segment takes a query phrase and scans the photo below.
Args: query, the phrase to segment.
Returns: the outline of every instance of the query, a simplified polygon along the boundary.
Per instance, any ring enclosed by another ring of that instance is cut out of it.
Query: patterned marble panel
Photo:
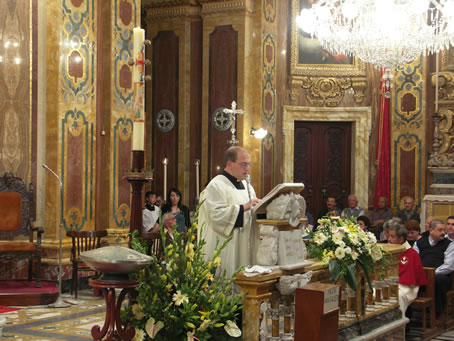
[[[124,168],[130,168],[131,159],[132,131],[133,127],[132,123],[133,107],[132,68],[128,65],[128,61],[131,57],[133,49],[133,28],[140,26],[140,0],[113,0],[112,5],[112,28],[111,43],[112,53],[111,68],[112,72],[111,79],[112,88],[111,119],[111,146],[111,172],[110,176],[111,190],[109,222],[109,227],[128,227],[130,218],[130,202],[129,198],[130,184],[123,177]]]
[[[276,18],[277,12],[276,0],[262,0],[262,16],[261,20],[262,24],[262,53],[261,57],[262,61],[261,70],[261,116],[262,128],[269,130],[269,135],[262,141],[261,160],[261,173],[262,195],[266,194],[269,190],[273,188],[275,183],[275,175],[274,173],[276,168],[274,156],[275,150],[275,143],[274,137],[276,133],[275,129],[277,112],[276,77],[277,29],[278,27]]]
[[[391,114],[391,199],[393,208],[398,209],[402,197],[410,195],[415,197],[415,203],[418,209],[421,205],[425,189],[426,150],[425,146],[426,104],[426,97],[423,80],[426,79],[425,72],[424,60],[421,56],[415,62],[408,64],[394,72],[394,87],[392,91]]]
[[[30,121],[31,117],[30,84],[32,73],[30,62],[31,50],[30,38],[31,26],[30,10],[31,0],[11,0],[9,1],[0,1],[0,11],[2,19],[0,21],[0,149],[0,174],[11,172],[29,182],[31,178],[30,170],[31,162],[31,130]]]
[[[61,72],[60,85],[61,89],[60,96],[61,138],[61,176],[64,188],[64,200],[62,209],[64,229],[71,230],[93,229],[95,204],[93,200],[93,192],[95,187],[94,168],[94,145],[95,137],[93,133],[96,125],[96,89],[95,85],[96,63],[96,48],[97,8],[95,0],[80,1],[62,0],[62,25],[60,45],[61,51],[60,68]]]

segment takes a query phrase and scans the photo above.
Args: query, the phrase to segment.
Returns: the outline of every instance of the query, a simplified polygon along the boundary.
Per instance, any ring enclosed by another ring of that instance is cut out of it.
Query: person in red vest
[[[407,241],[407,230],[399,223],[394,221],[389,227],[388,243],[393,244],[399,244],[405,247],[405,251],[399,256],[399,304],[404,316],[408,307],[417,296],[420,286],[426,285],[427,282],[419,254],[413,249]]]

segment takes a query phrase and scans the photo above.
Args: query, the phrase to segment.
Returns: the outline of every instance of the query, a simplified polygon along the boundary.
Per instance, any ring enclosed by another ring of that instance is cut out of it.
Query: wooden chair
[[[40,275],[41,259],[41,236],[44,231],[42,227],[32,227],[32,220],[33,186],[30,184],[27,189],[24,181],[10,173],[6,173],[0,180],[0,259],[5,260],[17,260],[27,258],[29,267],[28,280],[32,280],[33,261],[36,260],[36,269],[35,273],[36,281],[36,287],[41,287]],[[25,236],[29,239],[17,239],[21,236]],[[33,237],[36,231],[36,239]]]
[[[430,328],[435,328],[435,268],[424,267],[425,276],[426,276],[427,283],[425,291],[420,291],[417,298],[412,302],[411,307],[416,310],[422,310],[422,322],[423,334],[426,329],[427,309],[429,309]]]
[[[450,274],[451,280],[451,288],[446,294],[446,305],[445,309],[446,317],[446,321],[445,328],[448,329],[454,327],[454,272]]]
[[[149,249],[148,253],[149,255],[153,255],[153,254],[157,257],[158,261],[160,261],[164,253],[162,241],[160,232],[143,232],[142,235],[143,240],[148,244]]]
[[[78,271],[93,271],[80,259],[80,255],[82,252],[92,250],[101,247],[101,238],[105,237],[108,234],[106,230],[101,231],[68,231],[66,236],[71,237],[72,241],[71,257],[72,267],[72,272],[71,295],[72,295],[74,289],[76,300],[78,293]]]

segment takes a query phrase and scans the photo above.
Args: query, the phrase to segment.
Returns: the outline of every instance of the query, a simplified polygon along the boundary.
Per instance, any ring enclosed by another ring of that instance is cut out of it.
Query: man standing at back
[[[429,234],[415,242],[413,247],[420,255],[423,266],[435,268],[435,293],[436,313],[437,317],[444,312],[446,301],[446,293],[449,289],[451,285],[450,274],[454,269],[454,244],[449,239],[445,238],[445,226],[439,219],[433,219],[429,225]]]
[[[240,266],[252,264],[252,257],[258,238],[258,231],[252,228],[252,221],[251,208],[258,203],[254,189],[245,179],[251,167],[249,152],[240,147],[231,147],[224,153],[224,171],[212,179],[200,196],[201,205],[199,219],[198,240],[204,239],[206,243],[203,248],[206,260],[212,258],[218,239],[220,246],[227,238],[233,237],[221,253],[221,271],[226,270],[226,274],[229,278]]]

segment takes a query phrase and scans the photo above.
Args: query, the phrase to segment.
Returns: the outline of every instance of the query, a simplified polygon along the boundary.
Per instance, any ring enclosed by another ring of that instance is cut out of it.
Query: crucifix
[[[235,135],[236,129],[236,115],[239,114],[245,114],[244,110],[240,109],[236,109],[237,105],[236,101],[232,101],[231,108],[232,109],[224,109],[223,112],[231,115],[232,119],[231,130],[232,135],[231,139],[227,141],[231,146],[233,146],[238,145],[239,141],[237,140]]]

